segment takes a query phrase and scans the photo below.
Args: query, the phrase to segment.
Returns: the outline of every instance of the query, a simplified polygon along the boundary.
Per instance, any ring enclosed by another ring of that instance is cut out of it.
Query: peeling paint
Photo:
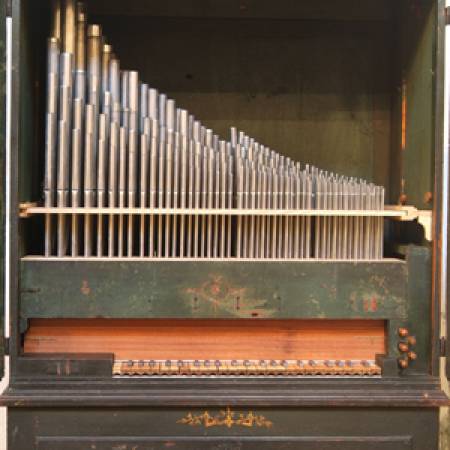
[[[83,280],[82,283],[80,290],[82,294],[86,296],[90,294],[91,293],[91,289],[88,284],[87,280]]]

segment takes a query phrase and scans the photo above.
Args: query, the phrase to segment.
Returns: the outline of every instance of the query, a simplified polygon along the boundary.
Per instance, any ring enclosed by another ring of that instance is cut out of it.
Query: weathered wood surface
[[[407,317],[407,267],[405,261],[375,262],[293,262],[185,262],[179,261],[137,262],[31,261],[23,260],[21,264],[21,292],[20,309],[22,318],[143,318],[147,317],[190,318],[368,318],[376,319],[403,318]]]
[[[103,409],[97,407],[83,410],[59,409],[11,409],[8,422],[9,430],[9,449],[50,450],[79,450],[93,447],[99,450],[116,449],[155,450],[169,448],[198,450],[202,449],[283,450],[438,450],[438,409],[432,409],[333,409],[314,408],[302,409],[272,409],[257,407],[242,408],[224,405],[222,407],[184,408],[161,409],[155,408]]]

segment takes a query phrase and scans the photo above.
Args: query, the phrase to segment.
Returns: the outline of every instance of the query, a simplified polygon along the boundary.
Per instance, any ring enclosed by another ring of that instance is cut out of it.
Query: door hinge
[[[445,357],[447,354],[446,349],[447,351],[447,341],[445,337],[441,337],[439,343],[440,355],[441,357]]]
[[[450,23],[450,7],[445,7],[445,21],[446,25],[449,25]]]
[[[10,338],[8,337],[4,337],[3,341],[4,343],[4,354],[9,356],[10,352]]]

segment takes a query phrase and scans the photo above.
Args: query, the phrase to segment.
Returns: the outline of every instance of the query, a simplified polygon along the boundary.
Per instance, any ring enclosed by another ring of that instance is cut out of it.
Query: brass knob
[[[407,341],[409,345],[414,346],[416,345],[417,341],[415,337],[416,336],[408,336]]]
[[[398,345],[399,350],[404,353],[408,352],[409,351],[409,347],[408,344],[404,343],[405,342],[400,342]]]
[[[408,354],[408,358],[411,360],[416,360],[417,358],[417,354],[415,352],[411,351]]]
[[[404,328],[399,328],[398,331],[399,336],[402,337],[406,337],[410,334],[409,333],[408,329]]]
[[[401,369],[405,369],[407,368],[409,364],[407,359],[401,358],[399,358],[398,361],[399,366]]]

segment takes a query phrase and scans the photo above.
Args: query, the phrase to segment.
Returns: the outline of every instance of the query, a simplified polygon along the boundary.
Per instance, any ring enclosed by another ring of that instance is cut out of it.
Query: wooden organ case
[[[3,197],[5,278],[10,334],[4,345],[10,360],[10,381],[0,401],[8,407],[9,449],[252,449],[429,450],[438,448],[438,411],[447,401],[439,382],[441,356],[445,356],[445,341],[439,337],[443,255],[443,64],[445,13],[443,0],[355,1],[137,1],[14,0],[3,3],[7,29],[5,47],[8,64],[1,68],[6,94],[6,148],[1,160],[5,176]]]

